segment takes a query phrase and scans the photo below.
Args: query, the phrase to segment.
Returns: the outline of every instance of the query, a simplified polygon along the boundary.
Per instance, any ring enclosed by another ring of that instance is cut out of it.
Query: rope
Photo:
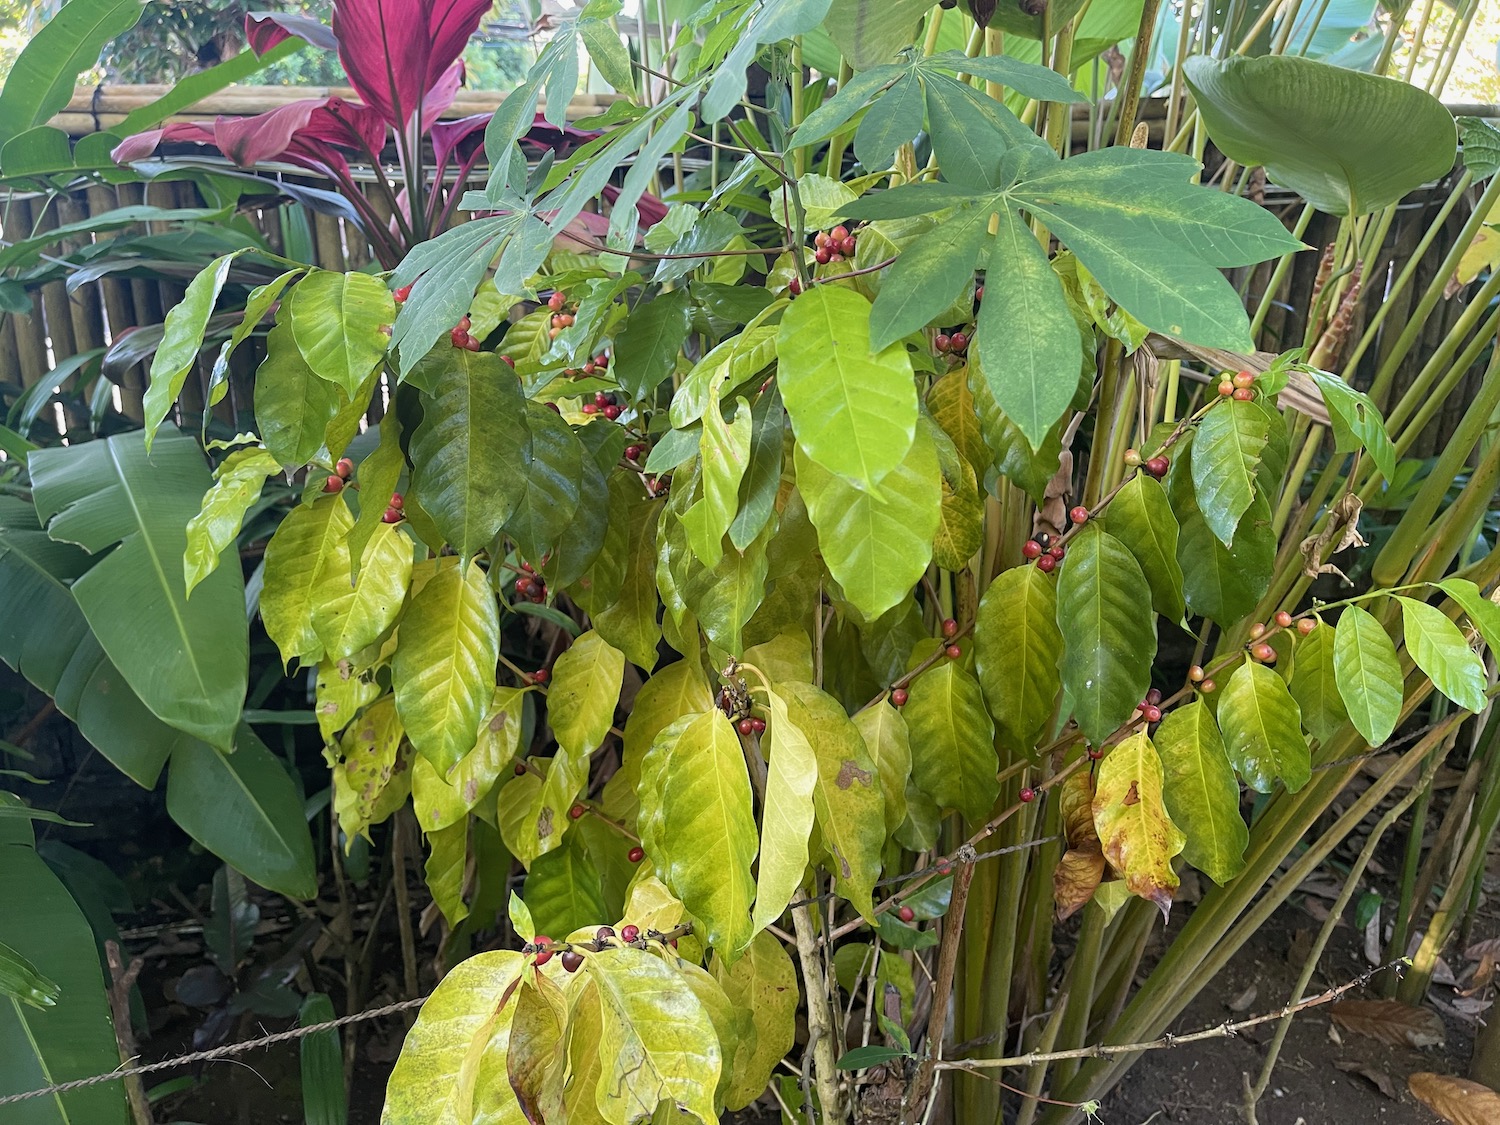
[[[125,1067],[109,1073],[73,1080],[34,1090],[0,1097],[0,1106],[67,1092],[133,1076],[149,1074],[190,1064],[211,1061],[247,1052],[254,1049],[294,1040],[316,1033],[336,1029],[349,1024],[378,1018],[411,1009],[424,1003],[427,997],[390,1004],[325,1022],[296,1028],[259,1038],[192,1053],[141,1066]]]

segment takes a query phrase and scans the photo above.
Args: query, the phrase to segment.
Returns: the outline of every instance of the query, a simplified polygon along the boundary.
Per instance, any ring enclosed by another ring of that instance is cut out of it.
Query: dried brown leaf
[[[1399,1093],[1394,1079],[1388,1074],[1357,1060],[1335,1060],[1334,1065],[1339,1071],[1364,1078],[1372,1084],[1383,1094],[1393,1100],[1399,1100]]]
[[[1493,1125],[1500,1120],[1500,1094],[1478,1083],[1464,1079],[1419,1071],[1408,1078],[1408,1086],[1414,1096],[1452,1125]]]
[[[1474,961],[1481,961],[1487,956],[1493,959],[1500,959],[1500,937],[1494,937],[1476,942],[1468,946],[1465,950],[1464,955],[1467,960]]]
[[[1227,1005],[1230,1011],[1239,1014],[1248,1011],[1255,1002],[1258,994],[1258,986],[1252,982],[1241,994],[1232,1000]]]
[[[1328,522],[1322,531],[1303,540],[1299,547],[1304,560],[1303,574],[1314,579],[1324,574],[1333,574],[1348,582],[1348,578],[1337,566],[1322,561],[1323,554],[1330,544],[1336,543],[1331,553],[1336,554],[1348,548],[1366,546],[1367,542],[1358,530],[1358,521],[1362,508],[1362,501],[1353,492],[1347,492],[1330,507]]]
[[[1336,1003],[1330,1007],[1331,1019],[1345,1029],[1393,1045],[1419,1048],[1444,1044],[1445,1032],[1441,1018],[1432,1010],[1406,1005],[1394,1000],[1355,1000]]]
[[[1494,979],[1496,964],[1496,957],[1491,952],[1483,952],[1477,966],[1474,971],[1468,987],[1460,992],[1461,997],[1473,997],[1480,994],[1489,988]]]
[[[1105,860],[1096,843],[1093,849],[1081,848],[1070,849],[1060,859],[1054,871],[1054,897],[1058,920],[1067,919],[1089,902],[1101,882],[1105,868]]]

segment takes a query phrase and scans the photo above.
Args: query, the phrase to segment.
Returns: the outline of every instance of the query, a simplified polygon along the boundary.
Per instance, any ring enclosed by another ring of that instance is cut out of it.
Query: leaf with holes
[[[1310,751],[1301,729],[1300,710],[1281,677],[1268,666],[1247,660],[1230,676],[1221,693],[1217,713],[1229,760],[1249,787],[1264,794],[1273,791],[1278,778],[1290,792],[1297,792],[1311,777]]]

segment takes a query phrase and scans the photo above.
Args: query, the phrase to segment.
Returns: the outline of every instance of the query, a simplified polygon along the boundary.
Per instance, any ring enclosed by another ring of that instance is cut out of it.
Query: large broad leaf
[[[658,736],[643,767],[639,795],[643,817],[655,822],[650,856],[662,878],[692,914],[702,920],[708,942],[727,955],[733,956],[752,937],[751,904],[756,890],[750,868],[758,849],[750,784],[739,738],[723,712],[715,708]],[[659,784],[647,788],[646,777],[653,776]]]
[[[887,832],[893,834],[906,818],[908,810],[907,789],[911,779],[913,763],[909,728],[900,711],[886,701],[859,710],[853,717],[854,724],[876,762],[881,780]]]
[[[35,504],[53,539],[77,544],[93,554],[114,548],[72,585],[72,592],[99,642],[145,704],[165,722],[220,748],[231,748],[247,686],[248,633],[239,567],[218,568],[187,599],[181,562],[187,546],[186,529],[210,480],[197,444],[187,437],[163,437],[148,459],[141,432],[68,447],[38,450],[29,459]]]
[[[753,426],[749,401],[740,398],[733,423],[726,423],[721,411],[716,380],[711,389],[703,416],[699,460],[702,496],[679,516],[694,554],[708,567],[715,567],[723,557],[722,541],[737,513],[740,484],[748,466]]]
[[[1212,712],[1204,702],[1196,701],[1171,711],[1159,725],[1154,740],[1161,759],[1165,778],[1163,797],[1169,816],[1187,834],[1183,858],[1222,886],[1243,869],[1249,831],[1239,810],[1239,787]]]
[[[658,735],[669,725],[683,716],[708,711],[713,704],[713,696],[701,671],[694,661],[684,660],[669,665],[650,677],[636,695],[624,732],[621,771],[629,781],[632,796],[640,773],[641,761]]]
[[[763,1093],[775,1067],[795,1043],[796,1013],[799,998],[796,971],[784,946],[768,932],[759,933],[741,957],[731,963],[716,957],[710,967],[734,1008],[745,1015],[751,1034],[740,1034],[727,1069],[730,1082],[722,1094],[727,1109],[744,1108]]]
[[[828,13],[826,26],[835,44],[851,67],[861,70],[891,61],[898,51],[914,41],[922,17],[935,0],[832,0]]]
[[[516,543],[525,558],[538,562],[565,536],[580,506],[585,460],[589,455],[570,426],[555,412],[538,403],[527,401],[526,406],[527,425],[531,435],[530,456],[525,464],[525,481],[515,507],[506,521],[504,530]]]
[[[1434,607],[1408,597],[1398,597],[1402,608],[1405,644],[1408,652],[1437,689],[1459,706],[1477,713],[1485,709],[1487,681],[1483,663],[1456,625],[1441,611]]]
[[[353,577],[358,579],[358,569],[367,544],[383,524],[383,502],[394,493],[406,464],[401,444],[402,426],[398,410],[391,409],[382,417],[379,428],[379,440],[376,448],[361,460],[356,471],[356,481],[363,499],[358,517],[347,538]]]
[[[864,490],[873,490],[901,465],[914,441],[918,403],[910,361],[904,346],[890,341],[877,348],[871,338],[871,305],[855,290],[824,284],[799,297],[784,314],[777,339],[778,383],[800,449],[823,469]]]
[[[1029,753],[1054,718],[1061,681],[1058,664],[1064,641],[1057,625],[1057,595],[1052,580],[1035,567],[1027,565],[1006,570],[992,582],[980,603],[974,630],[976,670],[992,715],[1012,748]]]
[[[256,883],[294,899],[309,900],[317,894],[316,866],[302,801],[283,765],[246,726],[240,727],[233,754],[225,754],[197,742],[178,747],[173,753],[167,787],[167,810],[189,836]]]
[[[548,696],[548,717],[559,745],[570,754],[589,755],[600,746],[611,727],[615,708],[619,700],[625,661],[623,655],[596,632],[591,631],[579,637],[554,663],[552,686]]]
[[[1256,404],[1228,400],[1215,405],[1201,421],[1193,442],[1191,466],[1198,509],[1214,534],[1226,547],[1231,546],[1240,520],[1255,498],[1256,473],[1268,439],[1268,417]]]
[[[1245,166],[1264,165],[1270,178],[1298,192],[1319,210],[1338,215],[1361,215],[1399,201],[1405,194],[1451,170],[1456,155],[1457,133],[1451,113],[1438,99],[1409,83],[1293,56],[1211,58],[1197,55],[1187,61],[1184,72],[1212,141],[1228,156]],[[1391,137],[1403,138],[1401,160],[1391,159]]]
[[[663,1099],[707,1123],[717,1119],[714,1098],[724,1060],[709,1013],[682,976],[664,961],[647,952],[629,947],[608,949],[585,959],[585,968],[596,986],[603,1017],[599,1048],[604,1064],[596,1089],[596,1105],[609,1125],[629,1125],[652,1118]]]
[[[1144,473],[1136,473],[1126,482],[1108,506],[1104,525],[1107,531],[1127,547],[1140,565],[1150,586],[1153,606],[1157,612],[1174,622],[1181,620],[1185,612],[1183,573],[1177,557],[1179,527],[1165,490],[1159,482]]]
[[[411,458],[417,467],[412,488],[423,510],[431,516],[443,536],[466,559],[488,545],[519,504],[527,479],[518,469],[530,460],[531,438],[520,382],[496,354],[453,348],[423,398],[424,419],[411,440]]]
[[[296,658],[307,664],[322,660],[323,646],[314,627],[312,615],[317,596],[319,578],[329,560],[346,550],[343,541],[354,521],[341,493],[296,507],[287,515],[265,548],[264,579],[260,602],[261,616],[269,636],[276,643],[287,666]]]
[[[149,384],[143,403],[146,448],[149,452],[153,438],[182,390],[187,374],[197,359],[207,325],[234,261],[240,252],[234,252],[215,259],[190,281],[181,301],[168,310],[164,323],[162,340],[152,361]],[[8,82],[5,89],[7,94],[13,84]]]
[[[458,1123],[472,1122],[481,1059],[495,1052],[503,1055],[515,1006],[505,1002],[520,977],[523,961],[521,953],[506,950],[481,953],[458,964],[446,975],[424,1005],[407,1037],[387,1085],[381,1125],[425,1125],[438,1121]]]
[[[831,862],[836,890],[868,920],[873,919],[872,891],[881,867],[881,851],[884,841],[883,800],[877,768],[864,741],[837,701],[811,684],[789,682],[777,686],[792,722],[804,732],[818,757],[818,779],[814,794],[815,815],[824,848]]]
[[[658,296],[635,309],[615,338],[612,372],[624,390],[637,400],[646,396],[671,373],[690,327],[690,306],[686,289],[678,289]]]
[[[1300,713],[1282,678],[1266,665],[1247,660],[1233,673],[1219,695],[1218,716],[1228,757],[1248,786],[1262,793],[1272,792],[1278,779],[1293,793],[1310,780],[1310,752],[1301,728]]]
[[[1311,633],[1297,640],[1294,651],[1292,673],[1288,681],[1288,688],[1300,711],[1302,724],[1309,733],[1321,742],[1326,742],[1337,734],[1350,719],[1338,688],[1335,661],[1335,630],[1321,625]]]
[[[567,835],[562,845],[538,857],[529,868],[523,890],[525,902],[531,913],[538,932],[550,934],[567,934],[589,925],[599,925],[606,914],[600,873],[584,845],[582,836],[575,832]]]
[[[307,364],[322,378],[339,386],[352,400],[385,353],[390,339],[386,332],[395,317],[395,307],[391,292],[380,279],[362,272],[341,273],[315,269],[296,285],[288,301],[292,338]]]
[[[483,571],[476,565],[463,566],[450,558],[411,600],[401,626],[391,674],[397,706],[413,746],[444,774],[474,746],[481,713],[492,697],[500,634],[498,608]]]
[[[1150,604],[1149,587],[1133,555],[1121,543],[1095,524],[1086,524],[1069,544],[1058,587],[1058,624],[1063,637],[1062,680],[1073,703],[1076,723],[1093,746],[1102,746],[1104,739],[1131,716],[1150,685],[1151,667],[1156,651],[1155,617]]]
[[[1095,827],[1107,861],[1122,878],[1130,892],[1156,904],[1165,917],[1170,911],[1173,891],[1180,883],[1170,861],[1184,849],[1185,836],[1166,811],[1163,796],[1163,766],[1156,749],[1145,732],[1135,733],[1113,748],[1100,763],[1092,807]]]
[[[971,824],[986,821],[999,790],[997,778],[998,761],[994,744],[994,728],[984,704],[984,695],[977,680],[956,661],[945,658],[911,681],[908,702],[902,711],[915,749],[912,764],[912,781],[942,809],[957,809]],[[931,651],[924,644],[919,657]]]
[[[925,431],[918,431],[901,464],[884,478],[878,494],[865,492],[823,468],[798,446],[795,452],[797,483],[816,529],[824,561],[848,598],[867,618],[876,619],[900,601],[921,577],[931,559],[933,538],[941,520],[941,478],[934,445]]]
[[[753,920],[757,933],[779,918],[804,878],[809,858],[809,843],[814,822],[814,792],[818,776],[818,758],[806,732],[792,721],[785,700],[771,687],[767,692],[766,708],[770,716],[765,741],[769,750],[763,809],[756,897]]]
[[[365,547],[357,578],[353,577],[348,539],[336,544],[325,557],[312,592],[312,625],[328,659],[336,662],[349,658],[381,637],[395,622],[405,598],[413,566],[413,542],[397,525],[382,523]]]
[[[1351,722],[1370,746],[1379,746],[1390,736],[1400,718],[1403,702],[1404,680],[1394,644],[1378,620],[1358,605],[1344,607],[1338,620],[1334,642],[1334,671],[1339,692]]]
[[[658,647],[662,634],[657,618],[659,604],[655,582],[657,527],[662,507],[651,498],[642,495],[635,498],[628,510],[628,543],[625,555],[625,571],[617,599],[608,608],[592,615],[595,628],[602,637],[624,653],[631,662],[648,672],[656,664]]]
[[[11,995],[0,996],[0,1094],[15,1094],[112,1071],[120,1064],[95,941],[85,916],[56,875],[26,842],[0,843],[0,893],[7,907],[0,915],[0,943],[14,950],[61,988],[55,1003],[38,1009]],[[121,1084],[107,1083],[20,1103],[6,1110],[6,1120],[25,1125],[123,1125],[130,1120]]]

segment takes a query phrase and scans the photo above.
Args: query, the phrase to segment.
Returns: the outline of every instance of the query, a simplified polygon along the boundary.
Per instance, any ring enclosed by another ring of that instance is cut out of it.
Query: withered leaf
[[[1330,1015],[1334,1022],[1345,1029],[1393,1045],[1419,1048],[1442,1045],[1446,1039],[1442,1019],[1434,1012],[1428,1009],[1406,1005],[1394,1000],[1355,1000],[1336,1003],[1330,1007]]]
[[[1393,1100],[1399,1100],[1398,1090],[1395,1082],[1389,1074],[1356,1060],[1335,1060],[1334,1065],[1339,1071],[1366,1079],[1387,1097]]]
[[[1500,1120],[1500,1094],[1478,1083],[1464,1079],[1419,1071],[1408,1078],[1408,1087],[1416,1097],[1451,1125],[1491,1125]]]
[[[1324,552],[1330,543],[1338,542],[1331,553],[1336,554],[1348,548],[1366,546],[1367,542],[1358,530],[1358,520],[1362,510],[1362,502],[1354,492],[1347,492],[1331,506],[1327,525],[1316,535],[1305,538],[1298,547],[1304,559],[1303,574],[1312,579],[1324,574],[1333,574],[1348,582],[1347,576],[1337,566],[1322,561]]]

